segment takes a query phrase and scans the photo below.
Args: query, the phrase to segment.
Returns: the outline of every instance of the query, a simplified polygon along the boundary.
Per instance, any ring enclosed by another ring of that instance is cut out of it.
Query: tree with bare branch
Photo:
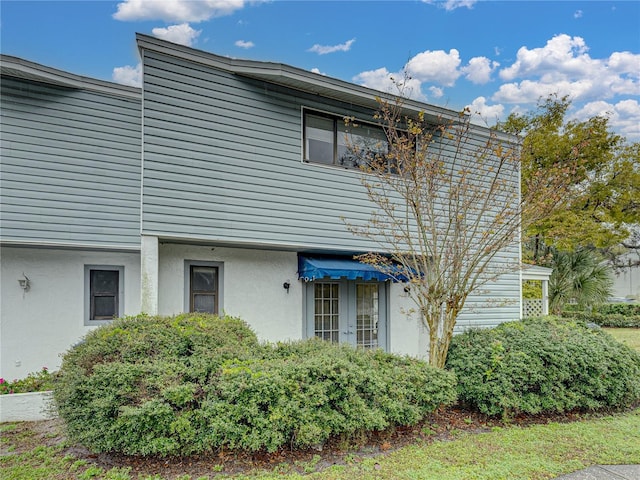
[[[410,111],[401,96],[391,100],[378,99],[379,109],[374,118],[383,127],[387,144],[368,145],[358,134],[358,126],[353,119],[345,119],[348,126],[347,142],[350,155],[361,159],[362,183],[374,208],[367,222],[358,224],[344,219],[350,231],[375,243],[378,250],[358,256],[358,260],[370,264],[391,277],[409,282],[405,289],[415,305],[415,310],[429,333],[429,362],[443,368],[457,319],[469,296],[478,293],[502,275],[520,268],[519,243],[523,219],[531,222],[562,201],[567,181],[577,166],[570,158],[552,172],[547,170],[530,174],[525,195],[521,193],[519,147],[517,137],[473,125],[467,112],[434,122],[421,111]]]

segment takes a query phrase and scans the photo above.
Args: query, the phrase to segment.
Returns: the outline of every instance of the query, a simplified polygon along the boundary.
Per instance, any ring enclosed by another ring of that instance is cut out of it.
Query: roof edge
[[[355,104],[374,109],[378,107],[377,98],[393,100],[397,97],[390,93],[377,90],[281,63],[231,58],[174,43],[141,33],[136,33],[136,39],[139,49],[144,49],[184,59],[239,75],[289,87],[332,98],[342,99],[340,96],[332,97],[330,92],[349,96]],[[423,112],[434,121],[455,122],[461,112],[410,99],[403,99],[403,108],[408,112]],[[518,143],[519,137],[472,122],[471,127],[478,133],[485,137],[496,136],[498,140],[514,143]]]
[[[5,76],[30,80],[69,88],[92,91],[110,95],[121,96],[136,99],[141,99],[141,88],[133,87],[116,83],[79,75],[68,72],[10,55],[0,54],[0,73]]]

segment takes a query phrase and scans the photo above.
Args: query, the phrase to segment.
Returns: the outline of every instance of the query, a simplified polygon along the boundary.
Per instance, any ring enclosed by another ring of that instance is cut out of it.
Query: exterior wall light
[[[23,272],[23,278],[17,280],[20,286],[25,292],[29,291],[30,287],[30,280]]]
[[[291,280],[288,280],[283,283],[283,287],[289,294],[289,290],[291,286],[290,281]]]

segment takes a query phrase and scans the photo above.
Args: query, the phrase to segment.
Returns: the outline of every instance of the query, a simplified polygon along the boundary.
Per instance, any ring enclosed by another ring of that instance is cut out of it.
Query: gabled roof
[[[379,106],[377,98],[393,100],[394,95],[299,68],[280,63],[230,58],[176,44],[137,32],[136,37],[138,47],[142,50],[148,50],[184,59],[242,76],[256,79],[329,98],[370,108],[376,110]],[[409,99],[403,99],[403,105],[407,112],[424,112],[427,117],[433,121],[456,121],[460,112]],[[499,136],[501,140],[512,142],[518,140],[516,136],[497,131],[475,124],[473,129],[478,133],[486,135],[490,132]]]
[[[77,75],[16,57],[7,55],[0,54],[0,74],[4,76],[17,78],[69,88],[87,90],[111,95],[127,97],[137,99],[141,99],[141,89],[120,84]]]

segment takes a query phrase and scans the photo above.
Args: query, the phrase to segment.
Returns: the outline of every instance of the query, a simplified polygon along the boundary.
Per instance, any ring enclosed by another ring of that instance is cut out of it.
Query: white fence
[[[543,315],[543,299],[524,299],[523,302],[523,316],[526,317],[539,316]]]

